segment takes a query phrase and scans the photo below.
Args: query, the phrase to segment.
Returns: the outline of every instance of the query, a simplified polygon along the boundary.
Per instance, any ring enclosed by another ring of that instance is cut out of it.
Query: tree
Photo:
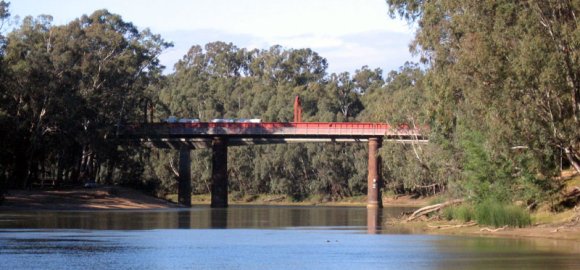
[[[387,0],[392,16],[398,15],[419,25],[413,45],[414,50],[422,55],[422,60],[428,67],[425,81],[430,107],[431,126],[434,133],[431,140],[452,153],[449,157],[456,160],[454,170],[464,171],[466,164],[473,164],[475,156],[465,149],[466,141],[484,144],[485,160],[502,168],[511,168],[511,174],[494,175],[503,179],[515,191],[519,181],[511,181],[511,175],[543,175],[548,177],[557,172],[558,167],[556,161],[560,152],[567,153],[567,159],[579,172],[577,151],[580,134],[577,111],[578,105],[577,97],[578,55],[577,22],[575,15],[580,7],[578,1],[459,1],[412,1]],[[530,149],[523,154],[511,149],[524,146]],[[474,174],[466,174],[465,178],[475,180]],[[521,164],[523,155],[527,161]]]
[[[9,100],[5,94],[4,76],[3,71],[4,69],[3,62],[5,42],[5,38],[2,32],[4,24],[10,15],[9,8],[10,3],[2,0],[0,3],[0,147],[5,150],[0,155],[0,204],[2,203],[4,196],[4,192],[6,188],[6,177],[7,165],[13,153],[11,147],[8,147],[9,140],[12,136],[10,131],[13,130],[13,123],[10,119],[8,112],[4,110],[6,105]]]
[[[14,138],[18,138],[15,148],[14,167],[10,183],[29,186],[33,180],[44,174],[51,174],[60,179],[75,181],[81,176],[88,179],[102,178],[111,181],[116,167],[131,164],[132,151],[119,151],[113,139],[120,124],[142,118],[139,103],[148,98],[146,89],[160,80],[161,67],[157,58],[161,51],[171,45],[147,30],[139,32],[135,26],[122,20],[119,16],[100,9],[89,16],[84,16],[64,26],[53,26],[51,16],[25,17],[21,26],[8,35],[4,61],[5,68],[6,100],[5,107],[16,124]],[[133,175],[139,168],[126,173]]]

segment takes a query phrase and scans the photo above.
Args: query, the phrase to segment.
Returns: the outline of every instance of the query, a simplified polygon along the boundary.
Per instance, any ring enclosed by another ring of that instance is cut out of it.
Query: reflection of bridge
[[[378,148],[380,148],[383,140],[396,141],[405,143],[416,142],[425,142],[426,138],[419,129],[414,129],[404,126],[393,128],[386,124],[372,123],[337,122],[247,123],[212,123],[200,122],[196,123],[154,123],[135,125],[125,131],[124,135],[161,148],[172,148],[180,150],[178,201],[184,205],[191,205],[190,159],[189,150],[199,148],[213,148],[212,166],[211,207],[226,207],[228,194],[227,161],[227,146],[254,144],[299,143],[312,142],[368,142],[369,146],[368,169],[368,199],[367,208],[382,207],[380,188],[382,183],[380,178]]]
[[[369,148],[368,165],[367,208],[382,208],[381,189],[382,183],[379,172],[380,159],[378,152],[383,140],[394,141],[405,143],[426,142],[427,138],[419,129],[402,126],[394,128],[387,124],[377,123],[331,122],[302,122],[300,100],[297,96],[294,103],[294,122],[288,123],[277,122],[263,123],[256,123],[244,122],[240,123],[204,122],[178,123],[148,123],[133,125],[123,130],[122,137],[141,141],[162,148],[172,148],[180,150],[179,166],[178,202],[183,205],[190,206],[191,202],[190,150],[198,148],[213,148],[212,164],[211,207],[228,207],[227,147],[239,145],[317,142],[368,142]]]

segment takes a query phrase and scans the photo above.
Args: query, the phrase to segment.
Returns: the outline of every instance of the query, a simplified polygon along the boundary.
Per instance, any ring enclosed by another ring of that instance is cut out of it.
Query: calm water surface
[[[248,269],[580,269],[580,243],[566,241],[527,239],[503,239],[422,235],[380,224],[408,209],[388,208],[378,211],[368,211],[364,208],[314,207],[234,207],[226,209],[214,209],[199,207],[188,210],[130,211],[76,211],[0,212],[0,269]]]

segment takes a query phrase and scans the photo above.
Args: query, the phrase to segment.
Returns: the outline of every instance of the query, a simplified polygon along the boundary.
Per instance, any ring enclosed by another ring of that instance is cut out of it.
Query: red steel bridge
[[[426,142],[426,137],[424,136],[425,128],[412,128],[404,126],[393,127],[387,124],[379,123],[333,122],[291,122],[287,123],[277,122],[251,123],[247,122],[237,123],[224,123],[199,122],[195,123],[154,123],[135,125],[128,129],[129,133],[144,142],[148,142],[157,147],[179,149],[183,147],[188,147],[192,149],[201,148],[209,148],[216,137],[227,138],[229,146],[260,144],[321,142],[366,142],[371,138],[380,138],[384,140],[407,143],[418,142]]]
[[[227,154],[227,147],[232,146],[260,144],[296,143],[331,143],[335,142],[346,143],[366,142],[369,146],[368,167],[368,208],[382,208],[381,189],[382,183],[379,172],[380,158],[377,153],[384,140],[405,143],[422,143],[427,142],[427,128],[414,128],[404,125],[395,127],[382,123],[330,122],[301,122],[301,108],[298,97],[295,102],[295,109],[294,122],[285,123],[281,122],[261,122],[257,123],[245,122],[232,123],[222,122],[157,123],[143,123],[129,126],[121,131],[121,136],[132,139],[161,148],[171,148],[180,150],[178,200],[181,205],[191,206],[190,150],[201,148],[213,148],[212,164],[211,207],[227,207],[228,201]]]

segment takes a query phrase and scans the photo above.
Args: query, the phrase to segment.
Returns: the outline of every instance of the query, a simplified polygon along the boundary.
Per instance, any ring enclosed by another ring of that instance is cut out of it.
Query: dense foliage
[[[425,78],[425,90],[428,94],[431,125],[434,131],[432,142],[442,146],[444,156],[439,161],[450,165],[450,170],[459,172],[453,183],[465,190],[461,193],[479,201],[490,198],[502,201],[524,199],[530,203],[548,197],[558,186],[551,178],[558,173],[561,163],[570,164],[580,173],[580,31],[576,15],[580,9],[580,1],[572,0],[525,1],[481,1],[475,0],[453,1],[387,0],[392,16],[400,16],[418,26],[413,46],[414,51],[420,54],[424,63],[428,68]]]
[[[394,124],[430,125],[430,144],[406,144],[388,143],[381,149],[382,171],[387,191],[422,195],[448,190],[450,195],[467,197],[479,204],[494,200],[502,203],[517,199],[532,205],[557,193],[560,183],[552,180],[564,163],[580,170],[580,32],[576,15],[580,7],[580,1],[458,1],[386,0],[392,16],[400,16],[417,26],[417,32],[411,48],[423,59],[421,65],[409,63],[383,77],[383,70],[364,66],[352,73],[328,74],[326,59],[310,49],[292,49],[276,46],[263,50],[239,48],[230,43],[218,42],[193,46],[176,65],[173,74],[164,76],[157,56],[171,44],[147,30],[141,30],[104,9],[61,26],[52,25],[50,16],[27,17],[7,34],[2,27],[10,17],[8,3],[0,0],[0,149],[0,189],[29,187],[39,179],[50,177],[65,183],[82,183],[89,180],[105,183],[134,185],[159,194],[176,192],[177,151],[142,147],[116,141],[117,128],[127,123],[161,119],[171,116],[209,120],[213,118],[259,118],[265,121],[291,121],[293,98],[298,95],[303,101],[303,121],[376,121]],[[237,147],[229,148],[228,172],[231,190],[239,194],[276,193],[299,199],[322,194],[331,198],[364,194],[366,190],[367,153],[365,144],[304,144]],[[211,166],[211,151],[195,149],[192,153],[192,181],[195,193],[209,193]]]

